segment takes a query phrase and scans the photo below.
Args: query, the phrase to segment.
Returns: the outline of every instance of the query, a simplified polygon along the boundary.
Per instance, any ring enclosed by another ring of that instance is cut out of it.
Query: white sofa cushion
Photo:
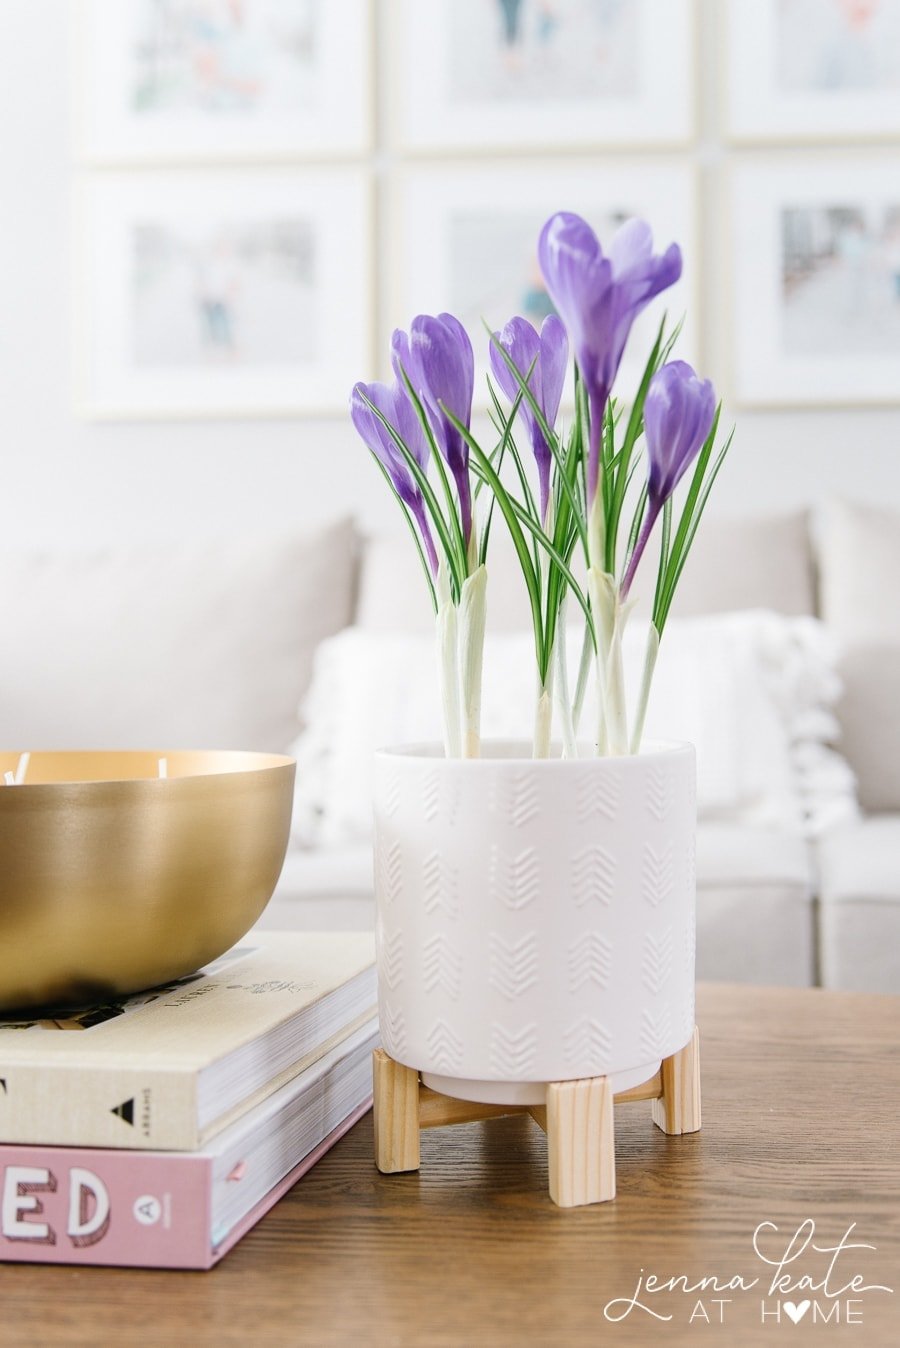
[[[833,500],[823,511],[820,544],[821,594],[822,616],[832,628],[841,646],[900,644],[900,605],[896,602],[900,587],[900,513],[879,507]]]
[[[835,500],[824,510],[821,535],[822,612],[834,634],[840,651],[839,671],[845,690],[838,708],[841,730],[840,746],[857,777],[860,806],[869,811],[900,811],[900,718],[897,711],[897,689],[900,682],[900,536],[900,512]]]
[[[900,641],[892,645],[861,645],[851,647],[845,651],[837,667],[844,689],[836,708],[841,728],[839,745],[842,753],[856,776],[859,802],[863,810],[874,813],[900,812]],[[900,880],[900,854],[898,854],[898,880]]]
[[[821,980],[825,987],[900,994],[900,814],[873,816],[826,834],[819,842]]]
[[[103,549],[90,552],[20,551],[0,556],[0,622],[5,655],[0,665],[0,742],[10,748],[218,747],[284,751],[298,733],[298,705],[309,679],[315,646],[350,621],[355,581],[355,530],[345,521],[303,537],[246,537]]]

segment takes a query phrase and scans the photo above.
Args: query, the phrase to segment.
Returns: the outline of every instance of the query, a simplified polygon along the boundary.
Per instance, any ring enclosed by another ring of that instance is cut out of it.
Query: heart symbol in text
[[[808,1310],[811,1303],[809,1298],[796,1305],[792,1302],[783,1302],[783,1308],[785,1312],[796,1325],[801,1320]]]

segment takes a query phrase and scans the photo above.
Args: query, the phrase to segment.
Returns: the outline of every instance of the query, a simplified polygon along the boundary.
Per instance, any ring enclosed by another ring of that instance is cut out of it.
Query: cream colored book
[[[193,1150],[325,1054],[373,1016],[377,1005],[373,937],[370,933],[268,932],[252,932],[240,945],[200,972],[174,984],[59,1020],[6,1021],[0,1025],[0,1142],[164,1150]]]

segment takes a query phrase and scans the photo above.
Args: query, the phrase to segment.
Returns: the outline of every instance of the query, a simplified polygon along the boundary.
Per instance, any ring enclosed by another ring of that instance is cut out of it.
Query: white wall
[[[70,400],[70,93],[69,28],[75,0],[0,0],[0,516],[4,543],[65,538],[84,541],[189,532],[224,533],[232,529],[290,529],[346,508],[372,524],[395,520],[385,489],[343,420],[89,424],[73,419]],[[716,510],[745,511],[816,501],[835,491],[900,505],[900,410],[857,409],[844,411],[741,413],[732,458],[717,487]],[[705,242],[711,277],[727,262],[716,202],[716,184],[724,155],[716,134],[717,69],[722,56],[716,27],[723,0],[700,0],[704,82],[701,94],[703,135],[696,153],[703,172]],[[727,336],[719,286],[708,287],[706,372],[721,381]]]

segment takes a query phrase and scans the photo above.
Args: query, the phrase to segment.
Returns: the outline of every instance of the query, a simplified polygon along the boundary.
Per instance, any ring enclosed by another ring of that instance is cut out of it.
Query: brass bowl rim
[[[9,790],[0,785],[0,801],[11,798],[10,791],[60,789],[75,787],[107,787],[111,785],[134,787],[169,785],[218,777],[230,778],[292,767],[296,767],[296,759],[290,755],[250,750],[163,748],[137,748],[133,749],[100,749],[32,750],[0,749],[1,757],[18,757],[24,752],[30,752],[32,761],[44,756],[59,760],[95,757],[114,762],[145,755],[149,758],[176,760],[180,757],[201,758],[211,761],[213,771],[176,772],[167,777],[141,776],[105,776],[101,778],[67,777],[63,780],[41,781],[25,780]],[[214,764],[217,759],[231,760],[246,759],[246,764],[228,768],[215,768]]]

